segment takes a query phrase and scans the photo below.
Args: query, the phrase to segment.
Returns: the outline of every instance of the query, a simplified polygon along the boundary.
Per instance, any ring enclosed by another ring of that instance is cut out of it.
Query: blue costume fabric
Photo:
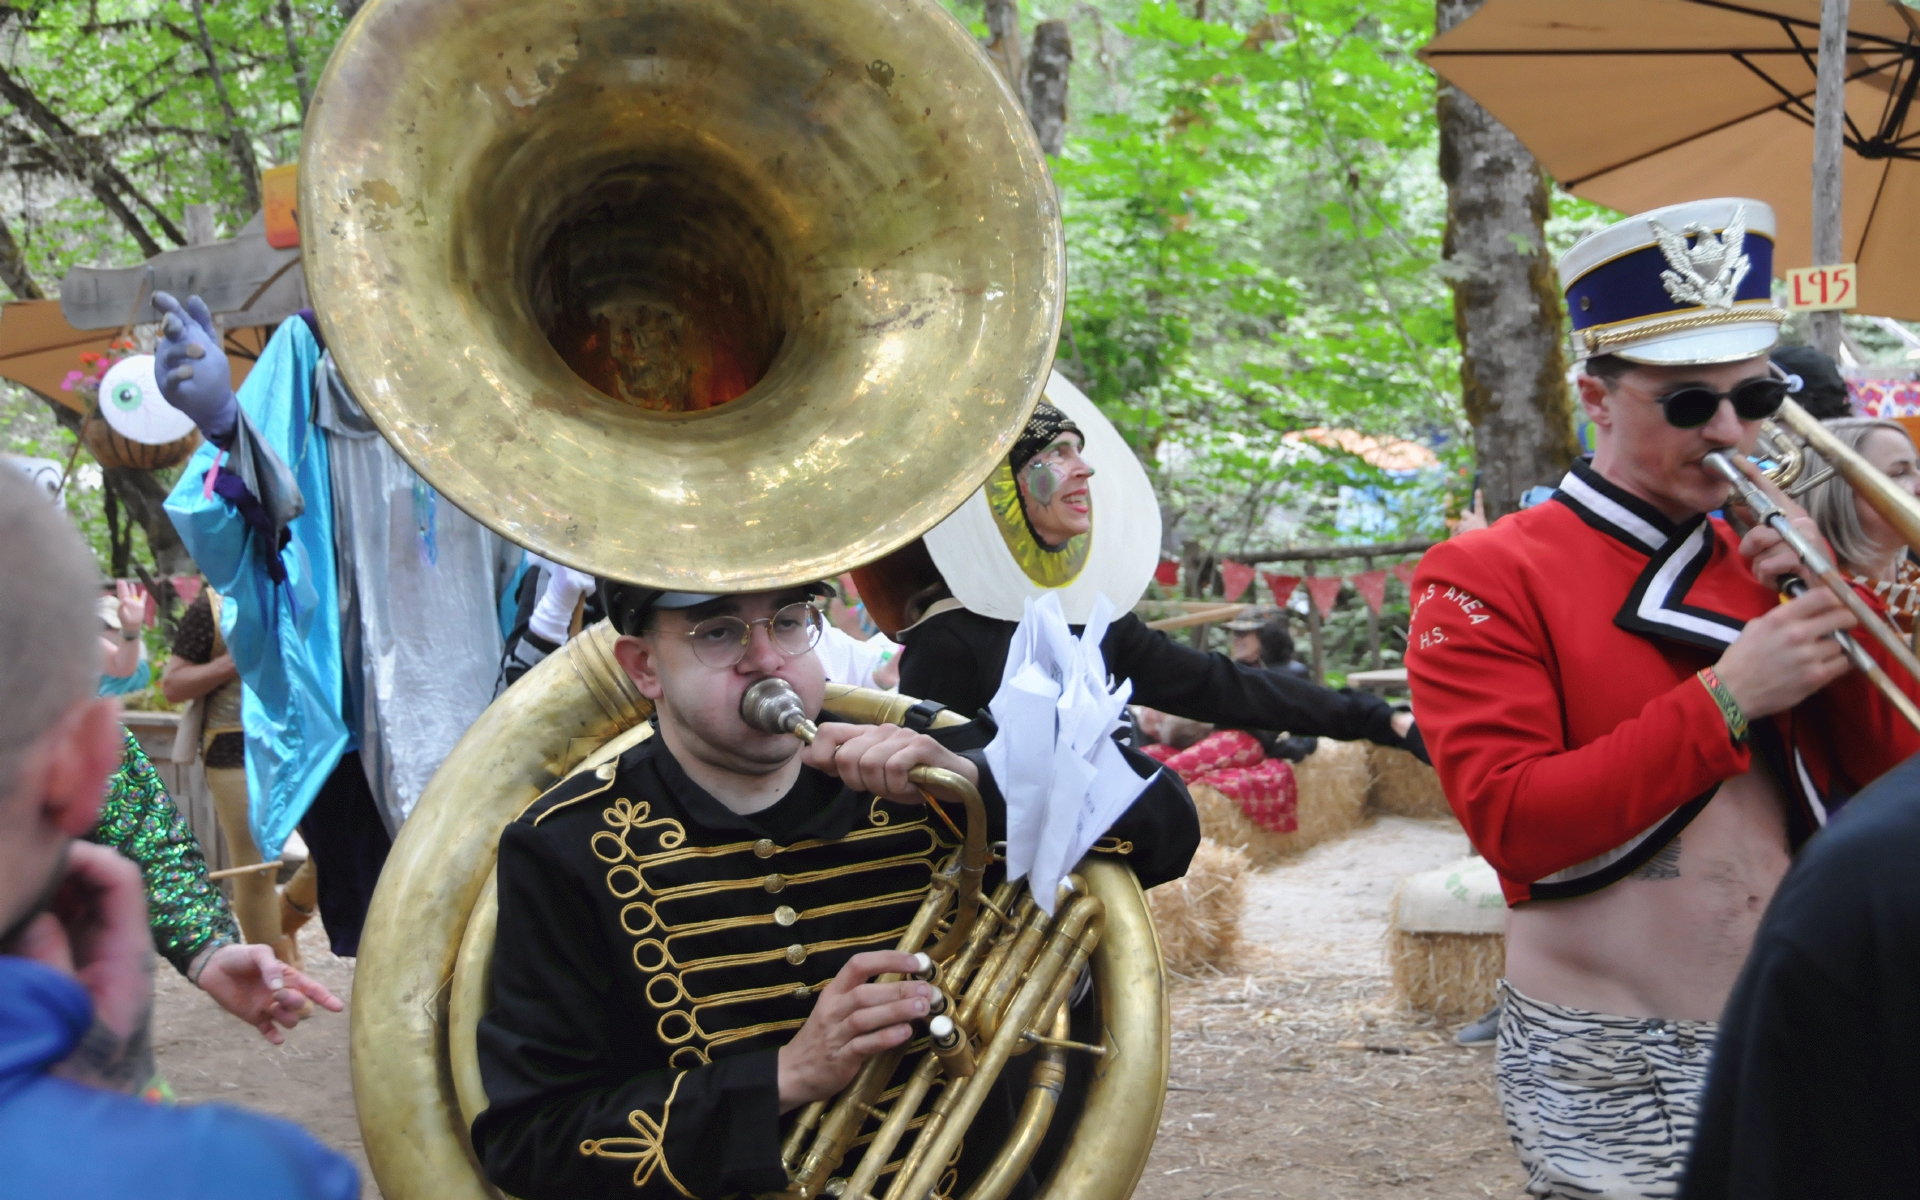
[[[92,999],[74,980],[34,961],[0,955],[0,1200],[61,1200],[121,1196],[158,1200],[358,1200],[360,1180],[352,1164],[291,1124],[216,1104],[169,1108],[55,1077],[50,1069],[69,1054],[93,1021]]]
[[[244,686],[242,711],[253,838],[264,857],[276,857],[345,751],[356,745],[342,714],[341,608],[335,556],[335,522],[327,439],[311,421],[315,368],[322,352],[304,320],[283,321],[236,395],[240,408],[262,439],[290,470],[305,500],[305,513],[286,527],[291,540],[276,554],[228,501],[209,487],[205,478],[222,452],[209,441],[195,451],[165,505],[195,562],[222,597],[222,632]],[[284,582],[275,582],[266,566],[277,561],[285,570]]]

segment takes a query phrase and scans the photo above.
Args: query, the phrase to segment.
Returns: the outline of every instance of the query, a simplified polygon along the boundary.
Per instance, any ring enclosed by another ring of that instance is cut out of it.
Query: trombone
[[[1775,466],[1768,474],[1778,486],[1796,496],[1837,474],[1911,545],[1920,550],[1920,502],[1834,436],[1792,399],[1786,398],[1775,419],[1762,429],[1762,447]],[[1731,484],[1740,502],[1751,511],[1758,522],[1774,529],[1812,575],[1829,588],[1911,677],[1920,681],[1920,662],[1898,631],[1864,601],[1822,548],[1795,528],[1783,510],[1723,450],[1707,454],[1705,462]],[[1852,662],[1916,730],[1920,730],[1920,709],[1853,637],[1842,630],[1832,635]],[[1798,577],[1786,576],[1779,582],[1782,592],[1792,597],[1803,593],[1809,585]],[[1830,466],[1810,476],[1806,474],[1808,448],[1820,454]]]

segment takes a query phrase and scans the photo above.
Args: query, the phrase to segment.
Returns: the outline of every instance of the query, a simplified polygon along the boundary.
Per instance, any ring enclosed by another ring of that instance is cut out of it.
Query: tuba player
[[[905,1043],[928,1010],[929,984],[874,981],[875,975],[913,971],[913,957],[892,950],[948,848],[906,775],[916,765],[944,768],[975,782],[988,806],[994,839],[1005,837],[1005,806],[983,762],[981,730],[966,724],[927,734],[897,727],[824,723],[812,745],[750,728],[739,714],[744,691],[763,678],[785,679],[812,715],[820,711],[826,682],[814,650],[823,626],[820,585],[740,595],[698,595],[603,583],[602,598],[619,637],[615,657],[656,711],[658,735],[618,759],[556,785],[503,832],[498,861],[499,920],[489,1009],[478,1027],[478,1056],[490,1107],[474,1121],[471,1139],[489,1180],[523,1200],[551,1197],[704,1197],[785,1189],[781,1138],[796,1109],[842,1090],[867,1058]],[[1161,771],[1110,830],[1145,886],[1180,876],[1199,841],[1198,818],[1180,780]],[[961,1188],[978,1170],[973,1154],[996,1150],[1013,1114],[1005,1075],[973,1126],[956,1168]],[[1125,751],[1140,776],[1154,775],[1155,763]]]

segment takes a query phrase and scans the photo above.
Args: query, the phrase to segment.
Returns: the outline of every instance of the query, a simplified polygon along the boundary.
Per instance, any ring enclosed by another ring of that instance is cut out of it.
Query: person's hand
[[[153,1076],[151,1037],[153,950],[142,875],[135,865],[111,849],[78,840],[70,845],[65,870],[48,908],[19,934],[7,951],[36,961],[77,979],[94,1001],[95,1025],[58,1069],[64,1077],[113,1090],[133,1091]]]
[[[1414,717],[1411,711],[1395,711],[1390,718],[1390,725],[1395,735],[1404,739],[1412,728],[1414,724]]]
[[[1741,538],[1740,549],[1757,581],[1769,589],[1777,588],[1781,575],[1796,575],[1810,584],[1818,583],[1778,531],[1767,525],[1756,524]],[[1743,456],[1734,456],[1734,461],[1782,511],[1800,534],[1832,558],[1831,548],[1817,524],[1803,508]]]
[[[1463,533],[1486,529],[1489,523],[1485,515],[1483,491],[1475,488],[1471,506],[1463,512],[1460,517],[1450,522],[1449,537],[1458,536]]]
[[[220,682],[215,687],[239,678],[237,668],[234,663],[230,652],[226,652],[211,660],[207,665],[210,671],[217,672],[217,677]]]
[[[1815,586],[1800,596],[1747,623],[1741,633],[1715,665],[1714,671],[1750,720],[1786,711],[1848,671],[1850,663],[1830,634],[1856,625],[1856,620],[1843,603],[1824,586]]]
[[[232,944],[218,948],[203,967],[197,984],[224,1009],[256,1028],[271,1044],[280,1045],[285,1039],[279,1027],[292,1028],[312,1014],[314,1003],[331,1012],[340,1012],[345,1005],[324,986],[296,969],[280,962],[267,944]]]
[[[907,776],[915,766],[931,766],[958,774],[977,786],[978,772],[974,764],[925,735],[893,725],[859,725],[830,722],[820,726],[815,740],[801,751],[802,763],[839,778],[852,790],[900,803],[919,803],[924,798]]]
[[[147,597],[140,585],[128,580],[119,580],[114,583],[123,638],[127,631],[137,632],[146,625],[147,613]]]
[[[232,387],[230,369],[206,305],[198,296],[191,296],[184,307],[167,292],[155,292],[152,305],[162,316],[155,352],[155,379],[166,401],[191,418],[204,435],[217,445],[226,446],[236,425],[238,410]]]
[[[884,983],[868,981],[883,973],[911,974],[918,968],[915,955],[892,951],[875,951],[854,955],[822,990],[809,1017],[790,1042],[778,1052],[777,1078],[781,1112],[834,1095],[849,1083],[867,1058],[904,1044],[912,1035],[911,1022],[926,1016],[935,989],[930,984],[911,979]]]

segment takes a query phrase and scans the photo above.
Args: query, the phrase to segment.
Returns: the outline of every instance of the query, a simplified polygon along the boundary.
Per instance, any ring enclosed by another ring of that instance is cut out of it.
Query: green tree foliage
[[[1465,443],[1454,383],[1457,370],[1449,292],[1438,267],[1445,198],[1434,169],[1433,79],[1412,53],[1432,32],[1432,5],[1423,1],[1281,0],[1272,7],[1217,8],[1205,19],[1178,5],[1150,0],[1117,19],[1082,8],[1075,30],[1081,50],[1068,145],[1054,167],[1063,199],[1070,258],[1068,324],[1059,364],[1098,400],[1157,473],[1169,514],[1184,532],[1228,551],[1262,543],[1273,525],[1305,535],[1332,535],[1341,497],[1361,492],[1386,500],[1369,529],[1382,537],[1440,533],[1446,486],[1464,493]],[[1286,444],[1287,433],[1328,425],[1436,445],[1446,466],[1413,480],[1390,475],[1353,455]]]
[[[71,266],[99,261],[119,265],[183,243],[185,205],[210,203],[223,230],[236,231],[258,208],[258,170],[296,158],[306,97],[344,22],[334,5],[314,0],[89,0],[43,0],[0,9],[5,52],[0,72],[0,129],[11,192],[0,207],[20,243],[28,273],[48,291]]]

